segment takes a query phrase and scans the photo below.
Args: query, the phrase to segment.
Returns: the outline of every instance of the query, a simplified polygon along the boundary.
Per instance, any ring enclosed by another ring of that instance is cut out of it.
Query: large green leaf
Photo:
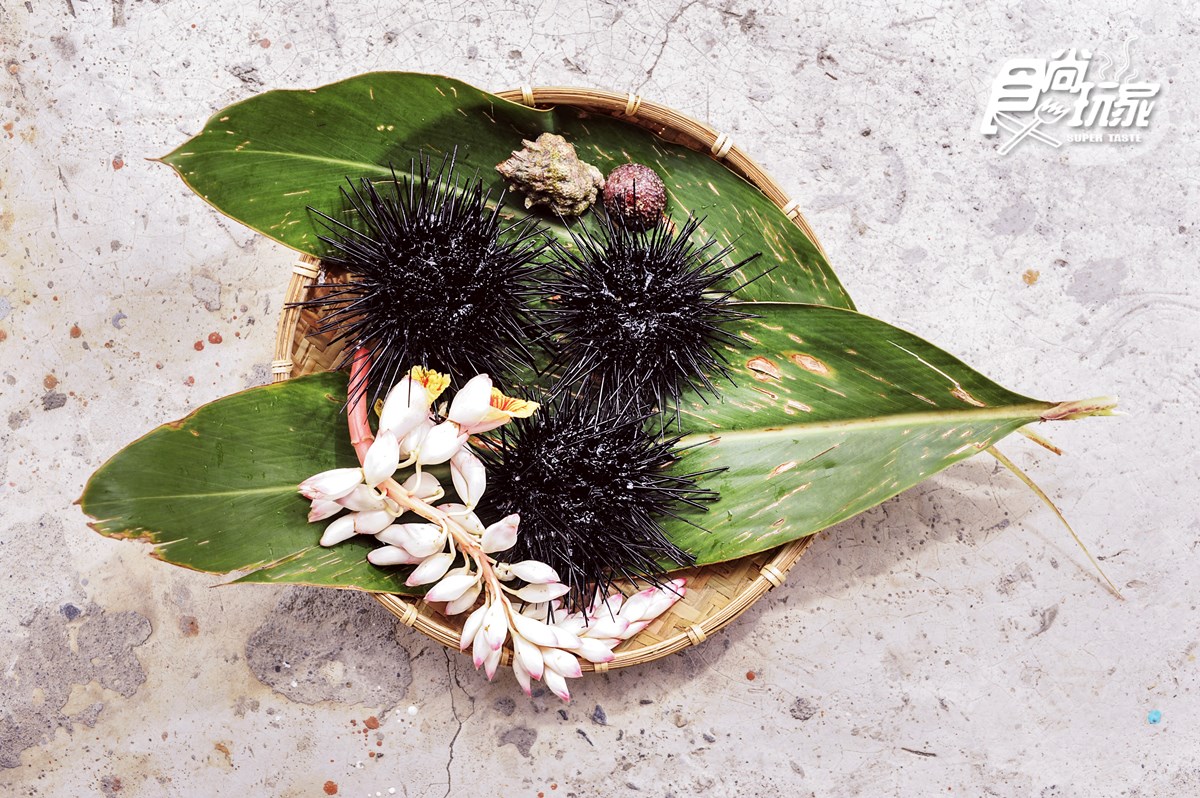
[[[674,540],[705,564],[740,557],[817,532],[877,504],[958,461],[977,453],[1027,423],[1060,415],[1055,404],[1036,401],[1008,391],[926,341],[880,321],[853,312],[824,307],[761,302],[752,307],[758,318],[745,321],[741,330],[747,349],[726,351],[735,382],[712,405],[693,400],[684,406],[682,423],[691,445],[679,466],[684,470],[727,469],[706,484],[720,491],[720,499],[704,513],[688,516],[696,526],[673,521],[669,529]]]
[[[721,492],[719,502],[690,518],[706,532],[676,521],[668,528],[674,540],[707,564],[760,551],[815,532],[861,512],[955,462],[975,454],[1026,423],[1104,411],[1105,407],[1043,403],[1007,391],[927,342],[887,324],[851,311],[808,305],[761,303],[752,306],[758,316],[741,323],[747,348],[728,350],[735,384],[701,414],[695,401],[685,408],[683,424],[689,448],[678,467],[681,471],[726,468],[705,483]],[[80,502],[103,535],[146,539],[156,544],[155,556],[180,565],[213,572],[252,571],[238,581],[331,585],[386,592],[405,592],[401,571],[373,567],[364,560],[369,543],[358,540],[326,550],[315,544],[320,531],[305,521],[307,504],[295,494],[295,484],[318,470],[355,464],[341,410],[347,378],[339,373],[315,375],[241,393],[207,405],[185,420],[159,428],[114,457],[90,481]]]
[[[853,308],[851,300],[814,244],[763,194],[712,158],[664,141],[640,127],[604,116],[588,115],[566,106],[539,112],[446,77],[412,73],[382,72],[366,74],[313,90],[267,92],[218,111],[199,134],[162,159],[176,169],[188,185],[221,212],[295,249],[321,255],[320,226],[307,207],[335,214],[344,207],[339,192],[346,179],[389,177],[391,164],[402,170],[421,152],[436,155],[458,147],[458,161],[468,170],[475,169],[489,185],[503,185],[493,167],[542,131],[558,132],[575,144],[581,157],[606,172],[622,162],[637,161],[654,167],[668,187],[672,214],[707,216],[702,230],[724,244],[733,243],[738,257],[764,253],[738,280],[775,268],[739,292],[739,299],[792,301]],[[556,235],[565,235],[561,224],[549,223]]]
[[[346,394],[346,377],[330,372],[249,390],[208,404],[183,420],[157,428],[113,457],[91,477],[79,502],[95,530],[110,537],[139,539],[155,544],[154,556],[173,564],[208,572],[261,571],[250,580],[349,586],[379,592],[407,592],[400,571],[372,566],[364,558],[369,545],[355,540],[331,550],[316,545],[322,528],[306,523],[307,502],[296,493],[299,481],[328,468],[357,465],[341,410]]]

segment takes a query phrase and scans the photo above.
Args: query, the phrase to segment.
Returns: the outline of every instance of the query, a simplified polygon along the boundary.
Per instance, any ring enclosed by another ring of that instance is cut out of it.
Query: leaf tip
[[[1110,416],[1119,414],[1116,408],[1118,399],[1114,396],[1105,396],[1090,399],[1062,402],[1052,407],[1045,412],[1040,417],[1042,421],[1056,421],[1071,420],[1094,416]]]

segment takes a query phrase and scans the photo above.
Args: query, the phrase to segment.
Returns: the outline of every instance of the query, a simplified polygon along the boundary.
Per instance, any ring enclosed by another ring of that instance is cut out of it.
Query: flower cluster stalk
[[[476,564],[484,584],[491,594],[501,594],[500,586],[490,559],[475,542],[474,538],[455,517],[415,496],[392,477],[388,477],[377,486],[389,498],[402,508],[410,511],[441,527],[451,538],[456,549]],[[368,398],[366,392],[351,391],[349,395],[351,402],[347,410],[347,415],[350,439],[361,465],[365,463],[367,454],[375,438],[370,426],[368,416]],[[369,373],[371,359],[370,350],[364,347],[356,351],[351,364],[350,385],[365,384]]]

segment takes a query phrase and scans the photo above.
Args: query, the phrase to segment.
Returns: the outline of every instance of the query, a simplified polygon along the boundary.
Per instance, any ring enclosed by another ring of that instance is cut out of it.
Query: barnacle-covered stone
[[[560,136],[549,132],[540,135],[536,141],[523,140],[524,149],[513,152],[512,157],[497,165],[496,170],[509,181],[511,190],[524,194],[526,207],[547,206],[551,212],[564,216],[579,216],[593,205],[604,182],[602,173],[595,167],[580,160],[573,146]]]

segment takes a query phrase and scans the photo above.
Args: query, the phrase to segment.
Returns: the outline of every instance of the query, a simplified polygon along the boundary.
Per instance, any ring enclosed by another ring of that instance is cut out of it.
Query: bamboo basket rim
[[[523,87],[495,93],[501,98],[533,107],[568,105],[590,112],[610,115],[645,128],[664,139],[707,154],[759,189],[826,255],[823,248],[795,201],[723,132],[636,94],[574,87]],[[657,634],[674,617],[693,591],[641,634],[617,647],[610,663],[581,663],[583,671],[603,672],[648,662],[703,642],[748,609],[766,593],[783,582],[787,574],[815,539],[815,533],[768,551],[731,561],[739,569],[737,593],[726,603],[708,608],[698,623],[672,625],[680,630],[661,639]],[[305,298],[320,274],[320,260],[302,254],[294,262],[276,332],[274,359],[271,364],[272,382],[280,382],[307,372],[305,363],[295,361],[297,341],[305,337],[300,330],[301,310],[291,304]],[[422,598],[372,592],[372,596],[404,624],[457,651],[461,627],[433,611]],[[713,569],[730,568],[730,563],[717,563],[676,573],[689,578]],[[503,664],[511,663],[511,652],[505,651]]]

